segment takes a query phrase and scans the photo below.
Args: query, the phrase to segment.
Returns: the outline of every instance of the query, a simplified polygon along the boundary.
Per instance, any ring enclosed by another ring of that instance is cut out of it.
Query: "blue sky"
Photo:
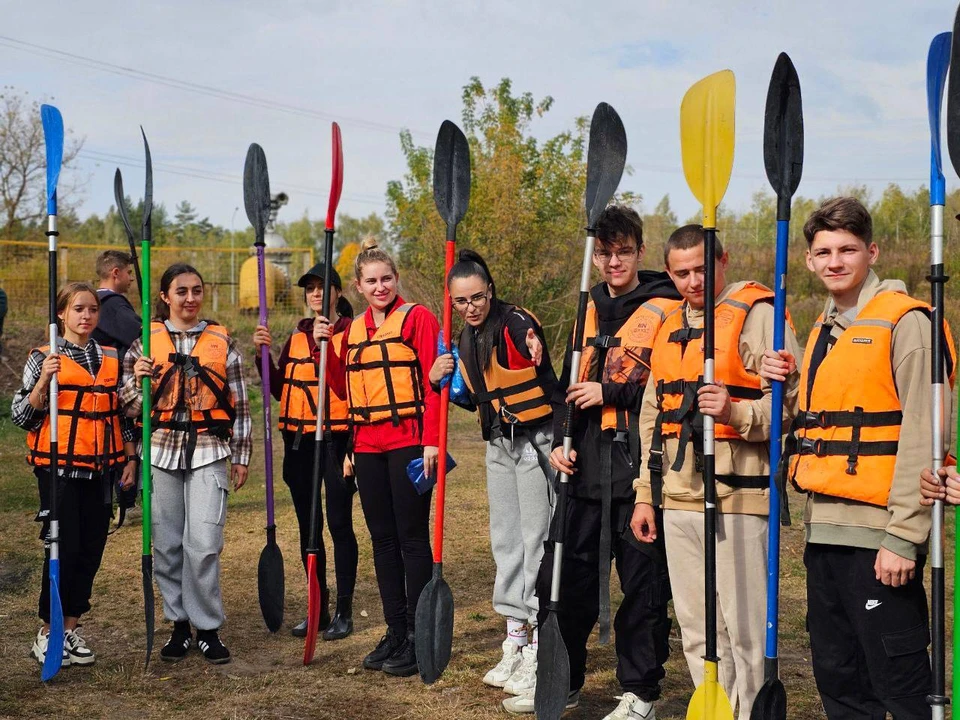
[[[685,3],[611,0],[607,2],[491,0],[365,2],[361,0],[293,1],[208,0],[148,2],[3,2],[0,47],[4,83],[37,98],[54,97],[68,126],[86,141],[76,172],[84,182],[80,214],[104,213],[112,203],[112,176],[118,162],[137,164],[142,155],[138,125],[145,125],[155,162],[155,198],[171,209],[184,198],[222,226],[245,226],[240,178],[247,145],[256,140],[266,149],[274,191],[286,189],[292,200],[281,216],[291,220],[306,210],[316,219],[324,216],[330,159],[330,118],[342,126],[345,160],[344,211],[357,216],[383,210],[386,182],[403,177],[405,167],[398,140],[400,127],[411,129],[418,144],[432,145],[442,119],[459,120],[461,87],[475,74],[488,86],[510,76],[516,91],[555,98],[553,109],[533,126],[535,135],[546,138],[571,126],[576,115],[589,115],[599,100],[610,102],[625,120],[633,173],[620,186],[643,195],[648,210],[666,193],[681,219],[698,211],[681,174],[678,109],[684,92],[696,79],[727,67],[737,76],[737,148],[726,205],[745,211],[755,191],[768,188],[762,164],[762,111],[770,73],[779,51],[789,52],[799,72],[804,100],[806,155],[800,194],[816,197],[834,192],[839,185],[866,183],[876,198],[889,181],[913,188],[928,181],[929,141],[925,94],[925,59],[933,35],[951,28],[955,7],[941,2],[691,0]],[[220,93],[197,92],[129,75],[104,65],[53,55],[48,47],[83,58],[214,88]],[[125,185],[132,195],[142,191],[142,169],[123,164]],[[266,100],[259,104],[229,100],[224,92]],[[945,160],[948,187],[956,186],[957,176]]]

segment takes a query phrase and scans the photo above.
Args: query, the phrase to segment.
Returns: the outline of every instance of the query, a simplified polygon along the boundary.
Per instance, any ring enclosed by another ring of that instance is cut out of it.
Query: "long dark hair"
[[[477,353],[483,370],[487,370],[502,332],[508,309],[497,299],[495,283],[487,265],[482,256],[471,250],[466,249],[459,252],[458,262],[453,265],[447,276],[448,289],[453,280],[477,277],[489,284],[491,293],[489,314],[481,326],[472,330],[475,334]]]
[[[203,284],[203,278],[199,271],[192,266],[186,263],[175,263],[167,268],[161,277],[159,293],[166,294],[168,293],[173,280],[180,275],[191,274],[198,276]],[[158,293],[155,309],[155,321],[162,322],[168,320],[170,315],[169,306]]]

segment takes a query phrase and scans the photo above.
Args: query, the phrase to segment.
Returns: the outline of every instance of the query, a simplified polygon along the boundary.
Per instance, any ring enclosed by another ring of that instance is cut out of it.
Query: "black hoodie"
[[[613,431],[604,432],[601,427],[602,407],[593,407],[575,414],[573,433],[573,446],[577,453],[576,473],[570,478],[570,496],[592,500],[601,501],[601,454],[613,440]],[[609,295],[606,283],[600,283],[591,289],[591,297],[597,312],[598,334],[614,336],[635,311],[645,302],[654,298],[682,299],[666,272],[639,271],[639,286],[629,294],[614,298]],[[638,458],[632,457],[624,443],[618,443],[611,453],[612,497],[613,501],[634,501],[633,481],[638,475]],[[604,405],[625,409],[636,419],[639,415],[644,388],[641,384],[602,383]],[[566,349],[562,371],[552,402],[554,409],[554,448],[563,445],[566,389],[570,382],[570,368],[572,349],[572,332]],[[598,349],[598,363],[601,368],[605,359],[606,349]]]

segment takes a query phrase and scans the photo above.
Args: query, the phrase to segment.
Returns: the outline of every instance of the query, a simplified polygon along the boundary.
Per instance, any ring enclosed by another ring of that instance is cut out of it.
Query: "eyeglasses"
[[[453,307],[459,312],[465,312],[468,306],[478,309],[483,308],[487,303],[489,299],[489,290],[482,292],[467,298],[456,298],[452,300]]]
[[[613,253],[604,249],[598,249],[594,251],[594,257],[599,261],[603,263],[608,263],[614,254],[615,254],[620,261],[625,261],[637,255],[638,251],[638,247],[620,247]]]

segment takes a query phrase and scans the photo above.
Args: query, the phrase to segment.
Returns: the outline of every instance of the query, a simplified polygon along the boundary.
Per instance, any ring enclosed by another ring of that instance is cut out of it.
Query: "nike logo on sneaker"
[[[870,610],[874,609],[882,604],[882,602],[877,600],[872,600],[867,600],[865,605],[865,609],[869,611]]]

